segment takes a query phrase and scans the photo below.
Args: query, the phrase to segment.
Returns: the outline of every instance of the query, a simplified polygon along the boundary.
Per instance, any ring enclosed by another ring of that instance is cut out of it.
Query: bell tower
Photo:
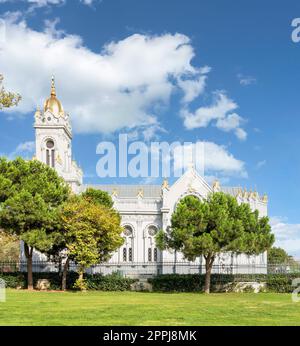
[[[45,101],[43,110],[38,109],[35,113],[35,121],[34,126],[35,130],[36,150],[36,159],[46,164],[55,169],[60,176],[70,185],[74,193],[79,192],[82,184],[82,172],[74,160],[72,160],[72,130],[69,115],[65,112],[61,103],[57,97],[54,77],[52,76],[50,97]]]

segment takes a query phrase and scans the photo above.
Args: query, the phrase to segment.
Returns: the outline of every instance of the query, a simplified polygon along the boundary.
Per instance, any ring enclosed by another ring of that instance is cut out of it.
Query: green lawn
[[[35,292],[8,290],[6,303],[0,303],[0,325],[118,325],[170,325],[174,326],[193,325],[300,325],[300,303],[292,302],[290,294],[283,294],[263,293],[257,294],[247,293],[239,294],[235,293],[206,295],[198,293],[180,293],[176,294],[123,292],[89,292],[85,293]]]

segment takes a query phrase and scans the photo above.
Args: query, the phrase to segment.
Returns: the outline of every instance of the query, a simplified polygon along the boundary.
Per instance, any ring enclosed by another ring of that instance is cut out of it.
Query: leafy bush
[[[0,273],[0,279],[2,279],[5,281],[7,289],[8,288],[15,288],[13,289],[20,288],[25,288],[26,286],[24,273],[20,273],[16,272],[17,273]]]
[[[223,291],[230,286],[230,283],[245,282],[266,282],[267,290],[269,291],[281,293],[289,293],[293,292],[292,281],[295,278],[300,277],[300,275],[294,274],[239,274],[235,275],[229,274],[212,274],[211,279],[211,292],[218,292]],[[153,291],[172,292],[193,292],[202,291],[204,286],[205,274],[188,274],[184,275],[178,274],[166,274],[164,275],[159,275],[147,280],[153,285]]]
[[[295,289],[292,286],[292,280],[300,276],[299,274],[239,274],[235,275],[229,274],[212,274],[211,281],[211,292],[219,292],[230,289],[231,285],[238,282],[266,282],[267,291],[282,293],[290,293]],[[159,275],[147,280],[153,285],[153,291],[170,292],[198,292],[203,290],[205,276],[202,274],[188,274],[184,275],[176,274]],[[115,291],[123,291],[130,290],[130,286],[137,280],[123,277],[117,272],[110,275],[94,274],[86,274],[85,279],[86,285],[88,290]],[[14,273],[0,273],[0,279],[4,279],[8,288],[27,288],[27,272],[16,272]],[[34,286],[36,286],[38,279],[49,279],[51,290],[61,290],[61,274],[53,272],[46,272],[44,273],[33,273],[34,282]],[[67,276],[67,288],[72,290],[79,275],[75,272],[69,272]]]
[[[155,277],[148,279],[148,282],[152,284],[153,290],[154,291],[173,292],[171,291],[178,292],[190,292],[199,291],[202,289],[204,282],[204,276],[202,275],[168,274],[163,275],[159,275]]]
[[[36,285],[39,279],[45,279],[49,280],[50,284],[50,289],[53,290],[60,290],[61,288],[62,278],[61,273],[51,272],[35,272],[34,274],[33,272],[33,277],[34,287],[36,287]],[[73,287],[79,275],[75,272],[68,272],[67,277],[67,289],[73,289]],[[27,287],[27,275],[25,275],[25,281],[26,279],[25,287]]]
[[[7,288],[27,288],[27,272],[16,272],[14,273],[0,273],[0,279],[3,279],[6,283]],[[49,280],[50,284],[50,290],[61,290],[61,275],[58,273],[48,272],[40,273],[33,273],[34,288],[35,287],[39,279],[45,279]],[[69,272],[67,278],[67,288],[72,288],[78,276],[78,274],[74,272]]]
[[[267,276],[267,281],[266,279],[267,285],[267,289],[272,292],[285,293],[292,293],[295,288],[296,287],[292,287],[292,283],[293,279],[298,278],[300,277],[300,274],[271,274]]]
[[[205,274],[167,274],[165,275],[159,275],[148,280],[153,286],[153,290],[157,291],[191,292],[202,291],[204,286],[205,278]],[[218,291],[222,291],[222,287],[231,283],[237,282],[264,281],[260,279],[257,281],[257,276],[251,275],[243,275],[221,274],[211,274],[211,291],[214,292]]]
[[[122,277],[118,272],[115,272],[107,276],[97,274],[91,275],[86,275],[85,277],[87,284],[87,288],[91,290],[112,291],[123,291],[130,290],[130,288],[131,284],[135,282],[137,280]]]
[[[130,286],[135,280],[128,278],[123,277],[117,273],[113,273],[113,274],[105,276],[101,274],[85,274],[84,279],[87,289],[91,290],[114,291],[123,291],[130,290]],[[6,283],[7,288],[27,288],[27,272],[17,272],[15,273],[0,273],[0,279],[4,279]],[[61,290],[61,274],[54,272],[42,272],[40,273],[33,273],[34,286],[35,288],[39,279],[45,279],[49,280],[51,290]],[[78,274],[75,272],[69,272],[67,276],[67,289],[79,288],[76,284],[78,280]]]
[[[74,289],[82,291],[86,291],[87,289],[87,284],[86,280],[82,278],[78,278],[75,282],[73,286]]]

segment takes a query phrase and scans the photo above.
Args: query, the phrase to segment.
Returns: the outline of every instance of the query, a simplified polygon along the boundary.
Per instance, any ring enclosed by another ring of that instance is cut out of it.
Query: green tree
[[[13,161],[8,161],[3,158],[0,161],[0,227],[7,233],[15,236],[24,242],[24,251],[27,261],[28,283],[28,289],[33,289],[32,264],[33,250],[35,249],[44,253],[50,250],[57,241],[58,234],[56,231],[59,225],[59,220],[57,216],[57,208],[68,198],[69,192],[69,188],[53,169],[36,160],[28,161],[18,158]]]
[[[0,262],[18,262],[20,253],[20,245],[18,240],[15,236],[7,234],[3,231],[0,231]]]
[[[122,245],[124,240],[121,236],[123,229],[120,224],[120,215],[113,209],[100,204],[81,196],[72,196],[63,206],[60,213],[63,237],[63,246],[65,249],[67,260],[65,267],[64,274],[70,260],[74,261],[79,267],[79,278],[76,283],[77,288],[85,289],[84,273],[85,269],[95,264],[108,260],[116,249]],[[65,274],[61,288],[65,289]]]
[[[295,263],[295,261],[292,256],[291,256],[283,249],[279,247],[273,247],[269,249],[268,254],[268,264],[291,264]]]
[[[87,190],[86,191],[82,193],[82,197],[99,204],[107,207],[108,208],[112,208],[113,206],[113,202],[111,197],[108,193],[104,191],[91,188],[87,188]]]
[[[0,74],[0,110],[4,108],[8,108],[16,105],[20,102],[21,98],[21,97],[19,94],[6,91],[3,85],[3,80],[4,78],[2,74]]]
[[[157,246],[161,249],[174,249],[183,253],[184,257],[190,260],[194,260],[200,256],[204,256],[206,271],[204,292],[210,293],[210,282],[211,272],[216,255],[226,252],[239,253],[245,253],[249,255],[259,254],[270,248],[274,241],[274,237],[267,217],[259,218],[258,211],[252,211],[247,203],[239,205],[236,199],[230,195],[222,193],[215,193],[208,196],[207,200],[201,201],[197,198],[193,196],[188,196],[182,199],[178,204],[176,209],[171,218],[171,225],[166,232],[160,231],[156,238]]]

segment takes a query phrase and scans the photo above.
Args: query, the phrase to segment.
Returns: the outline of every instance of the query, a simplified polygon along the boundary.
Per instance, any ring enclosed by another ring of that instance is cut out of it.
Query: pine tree
[[[221,253],[229,252],[234,253],[244,253],[250,255],[256,255],[262,253],[271,247],[274,241],[274,236],[271,232],[271,228],[267,217],[259,218],[258,210],[252,212],[248,204],[239,205],[236,199],[230,195],[219,192],[208,196],[207,200],[201,200],[193,196],[187,196],[180,201],[171,219],[171,225],[166,232],[160,231],[156,237],[157,245],[160,249],[174,249],[177,251],[181,251],[188,260],[194,260],[200,256],[204,257],[206,271],[204,292],[210,293],[210,281],[213,264],[217,255]]]
[[[13,161],[8,161],[3,158],[0,161],[0,227],[7,233],[13,235],[24,242],[24,251],[27,261],[28,283],[28,289],[33,289],[32,262],[34,249],[39,251],[45,253],[51,249],[57,241],[59,235],[56,231],[59,225],[57,214],[57,208],[69,197],[69,188],[53,169],[36,160],[28,161],[18,158]]]

